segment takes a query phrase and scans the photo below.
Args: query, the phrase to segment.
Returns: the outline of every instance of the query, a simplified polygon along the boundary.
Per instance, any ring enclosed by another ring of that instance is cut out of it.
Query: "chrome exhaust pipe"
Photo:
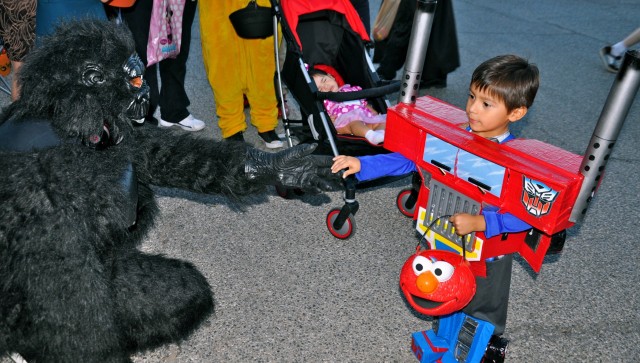
[[[436,0],[417,0],[417,5],[414,17],[410,39],[405,63],[405,67],[402,75],[400,92],[398,101],[407,104],[414,104],[418,93],[421,76],[429,40],[437,2]]]
[[[622,65],[616,77],[585,153],[580,168],[580,173],[585,177],[569,220],[575,224],[584,218],[589,204],[593,198],[600,182],[607,162],[611,154],[620,131],[640,86],[640,50],[631,50],[626,52]]]

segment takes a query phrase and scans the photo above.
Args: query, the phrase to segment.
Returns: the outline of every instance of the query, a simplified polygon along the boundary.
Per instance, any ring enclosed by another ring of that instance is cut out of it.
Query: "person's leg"
[[[460,66],[459,51],[453,6],[451,0],[439,0],[434,14],[432,26],[421,77],[420,88],[442,88],[447,86],[447,75]]]
[[[208,79],[213,91],[219,125],[223,138],[228,138],[246,129],[243,100],[243,94],[246,82],[244,54],[241,50],[239,38],[228,19],[228,15],[233,11],[233,4],[228,0],[202,1],[199,5],[200,28],[203,62]]]
[[[343,127],[337,128],[336,131],[340,134],[350,134],[361,137],[364,137],[366,133],[373,129],[370,126],[362,121],[353,121]]]
[[[273,37],[269,37],[265,39],[241,39],[240,41],[247,55],[246,63],[248,68],[246,73],[247,87],[245,91],[250,107],[251,124],[257,128],[259,134],[268,148],[278,148],[285,145],[278,137],[274,130],[278,123],[278,103],[273,82],[276,64],[274,52]]]
[[[640,28],[638,28],[628,35],[622,40],[612,45],[609,45],[602,48],[599,53],[605,67],[609,72],[616,73],[619,69],[622,57],[628,48],[640,42]]]
[[[370,9],[369,0],[351,0],[351,3],[361,19],[366,30],[367,34],[371,34],[370,23],[371,22],[370,17]]]
[[[388,36],[384,43],[384,51],[380,58],[379,66],[377,72],[380,77],[387,80],[395,78],[397,71],[401,68],[404,63],[409,43],[415,11],[415,0],[401,0],[395,19]]]
[[[386,122],[381,123],[367,124],[371,129],[376,131],[381,130],[385,130],[386,128]]]
[[[136,52],[146,66],[148,62],[147,57],[147,47],[150,23],[153,0],[137,0],[131,8],[121,8],[122,19],[131,31],[135,42]],[[158,105],[159,97],[159,88],[157,72],[157,66],[153,65],[146,68],[144,76],[150,88],[150,103],[148,112],[145,120],[153,124],[159,123],[153,116]]]
[[[626,37],[624,39],[621,43],[625,46],[625,50],[631,47],[637,43],[640,42],[640,28],[638,28],[635,30]]]
[[[187,62],[190,50],[191,34],[191,30],[196,11],[197,2],[189,0],[185,2],[182,23],[182,32],[180,48],[180,52],[175,59],[168,59],[162,60],[159,64],[161,82],[161,86],[159,103],[162,120],[173,123],[177,123],[188,117],[190,114],[187,107],[191,104],[184,86],[185,82]]]
[[[487,262],[487,274],[486,278],[476,277],[476,293],[471,301],[462,311],[469,315],[482,320],[487,321],[494,325],[495,329],[493,335],[503,335],[506,325],[512,266],[513,256],[509,254],[491,262]]]
[[[367,124],[362,121],[353,121],[346,125],[335,129],[340,134],[351,134],[356,136],[363,137],[373,144],[378,144],[383,142],[384,138],[384,130],[375,131],[372,126],[375,125],[380,125],[378,124]]]

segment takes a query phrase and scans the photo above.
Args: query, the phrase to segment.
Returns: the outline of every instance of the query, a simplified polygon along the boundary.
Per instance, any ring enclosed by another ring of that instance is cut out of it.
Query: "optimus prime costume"
[[[414,187],[399,194],[398,202],[401,212],[413,216],[417,228],[429,247],[423,251],[418,245],[417,252],[407,260],[401,270],[400,286],[408,303],[420,313],[440,317],[432,330],[412,334],[412,350],[421,362],[502,362],[506,351],[506,342],[493,334],[497,323],[503,331],[510,281],[495,281],[495,276],[510,275],[512,253],[518,253],[539,273],[545,254],[561,251],[566,235],[565,231],[583,218],[602,178],[618,134],[640,85],[640,52],[628,51],[584,156],[575,154],[537,140],[516,139],[504,144],[497,144],[463,130],[458,126],[468,121],[464,111],[431,97],[415,98],[436,1],[419,0],[405,70],[399,103],[388,110],[385,148],[399,153],[417,165],[420,177],[414,179]],[[459,237],[444,217],[459,212],[477,214],[486,208],[510,213],[533,228],[523,232],[502,234],[488,238],[482,231]]]
[[[310,156],[315,146],[298,147],[272,154],[257,150],[244,143],[220,142],[171,133],[151,126],[132,126],[132,120],[143,120],[148,104],[148,88],[143,76],[144,67],[134,52],[134,42],[128,28],[104,21],[86,20],[64,24],[28,56],[20,74],[22,97],[6,108],[0,118],[0,193],[2,201],[0,209],[0,353],[17,352],[29,361],[46,362],[128,362],[130,353],[183,339],[214,310],[213,294],[203,275],[189,262],[143,253],[135,248],[152,226],[158,210],[150,184],[208,193],[220,193],[239,196],[262,191],[267,184],[279,184],[315,191],[331,188],[330,158]]]

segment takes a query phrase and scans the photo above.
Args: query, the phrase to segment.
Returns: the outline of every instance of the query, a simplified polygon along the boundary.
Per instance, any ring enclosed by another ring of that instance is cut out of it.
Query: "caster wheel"
[[[410,209],[406,205],[407,201],[411,196],[412,189],[404,189],[399,192],[396,199],[396,203],[397,207],[402,214],[407,217],[413,217],[415,210],[415,202],[414,200],[413,205]]]
[[[305,193],[302,189],[296,188],[293,189],[281,186],[276,185],[275,187],[276,191],[277,194],[281,197],[285,199],[291,199],[296,196],[301,196],[305,194]]]
[[[341,239],[346,239],[350,237],[354,233],[356,229],[355,218],[353,214],[349,214],[343,225],[340,229],[336,230],[333,225],[339,214],[341,210],[340,208],[334,208],[327,214],[326,221],[327,227],[330,233],[335,237]]]
[[[277,185],[275,186],[276,192],[280,197],[281,197],[285,199],[291,199],[294,193],[294,190],[292,189]]]

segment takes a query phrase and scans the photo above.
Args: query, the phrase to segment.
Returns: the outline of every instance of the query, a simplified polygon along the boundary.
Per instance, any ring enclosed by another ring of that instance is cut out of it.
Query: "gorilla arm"
[[[302,145],[276,153],[263,152],[244,143],[215,141],[188,134],[178,134],[151,127],[136,128],[136,160],[142,181],[159,186],[182,188],[198,192],[219,193],[234,195],[243,195],[263,191],[265,185],[275,184],[291,188],[298,188],[312,192],[326,191],[334,189],[340,184],[340,178],[330,172],[331,156],[311,156],[316,145]]]

